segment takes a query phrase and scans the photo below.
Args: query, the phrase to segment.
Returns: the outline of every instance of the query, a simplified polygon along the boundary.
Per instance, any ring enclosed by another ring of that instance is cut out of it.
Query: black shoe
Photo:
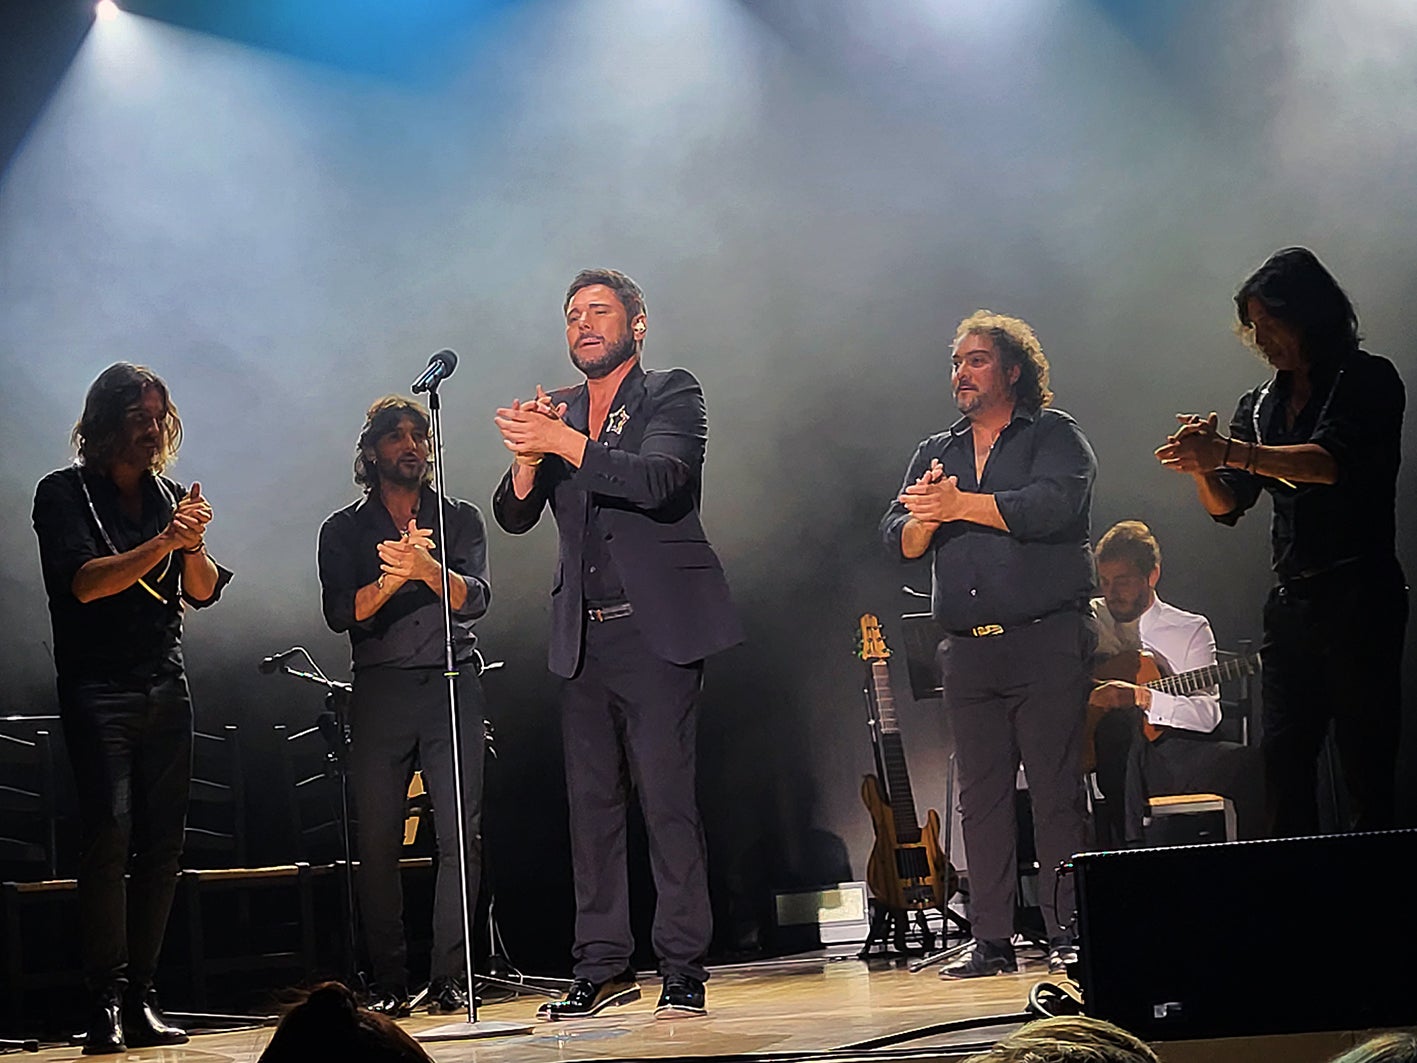
[[[685,1016],[701,1016],[706,1014],[704,982],[686,974],[673,974],[665,977],[661,995],[655,1010],[655,1018],[660,1019],[669,1019]]]
[[[978,940],[968,957],[945,966],[939,973],[942,979],[961,979],[983,977],[1006,973],[1016,973],[1018,968],[1011,942]]]
[[[628,1004],[640,999],[640,990],[632,970],[627,969],[620,974],[598,984],[583,978],[575,979],[562,1000],[548,1002],[538,1009],[537,1018],[548,1021],[558,1021],[593,1016],[606,1007]]]
[[[83,1054],[98,1054],[121,1053],[126,1051],[123,1030],[121,992],[116,986],[99,992],[92,1005],[84,1037]]]
[[[1070,939],[1064,937],[1050,938],[1047,956],[1048,967],[1050,974],[1066,975],[1069,968],[1078,963],[1078,955],[1076,947]]]
[[[185,1031],[170,1024],[160,1010],[155,990],[150,987],[132,987],[124,994],[122,1010],[122,1026],[127,1046],[131,1048],[178,1045],[187,1043],[189,1039]]]
[[[365,1009],[396,1019],[410,1016],[411,1010],[407,990],[376,985],[370,989],[367,999],[364,1004]]]
[[[441,977],[433,980],[427,991],[427,1006],[430,1014],[443,1014],[466,1013],[468,1009],[467,991],[461,980],[451,977]]]

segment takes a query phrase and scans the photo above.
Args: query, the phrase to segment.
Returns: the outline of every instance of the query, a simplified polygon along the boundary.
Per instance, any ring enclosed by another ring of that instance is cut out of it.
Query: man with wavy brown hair
[[[1084,812],[1081,762],[1090,661],[1095,641],[1089,602],[1095,582],[1089,534],[1091,496],[1096,464],[1090,445],[1071,416],[1051,408],[1047,361],[1032,328],[1019,319],[980,311],[961,321],[951,350],[951,389],[961,417],[951,428],[921,441],[880,527],[891,554],[906,561],[932,555],[932,614],[946,633],[938,649],[945,705],[953,724],[976,947],[968,958],[943,968],[942,977],[964,978],[1016,971],[1013,944],[1017,890],[1015,783],[1020,760],[1027,771],[1041,872],[1040,904],[1047,927],[1050,969],[1061,972],[1073,958],[1071,878],[1053,884],[1055,867],[1084,846]]]
[[[476,907],[481,867],[481,805],[484,750],[484,705],[473,625],[489,609],[490,589],[484,521],[475,504],[446,496],[442,498],[446,543],[435,543],[439,501],[432,488],[428,410],[412,398],[390,394],[370,405],[356,447],[354,478],[366,496],[329,516],[319,531],[318,562],[324,617],[332,630],[350,635],[354,679],[350,710],[350,778],[358,819],[360,915],[374,976],[369,1008],[396,1017],[408,1014],[410,1001],[399,860],[408,784],[417,762],[433,804],[438,853],[428,1003],[434,1013],[454,1013],[466,1009],[466,957],[458,869],[464,872],[469,907]],[[463,823],[455,824],[458,799],[453,776],[453,739],[447,696],[441,562],[447,560],[459,721]]]
[[[199,608],[215,603],[231,574],[207,556],[204,538],[213,510],[195,481],[188,490],[162,474],[177,457],[182,425],[165,384],[151,369],[117,362],[93,382],[72,435],[76,464],[49,474],[37,486],[33,515],[52,620],[62,726],[77,785],[83,838],[78,879],[85,979],[95,998],[83,1051],[90,1054],[185,1042],[184,1032],[169,1025],[158,1011],[152,981],[177,881],[191,773],[192,711],[181,646],[183,605]]]

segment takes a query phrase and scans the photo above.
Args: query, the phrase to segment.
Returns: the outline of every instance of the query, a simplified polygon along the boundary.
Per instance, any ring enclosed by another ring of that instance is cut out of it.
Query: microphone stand
[[[346,708],[353,685],[328,678],[305,648],[297,646],[283,656],[293,655],[297,652],[304,656],[313,671],[303,671],[278,662],[282,673],[326,688],[325,706],[333,718],[336,732],[332,737],[318,722],[315,729],[320,730],[330,747],[329,756],[335,767],[339,785],[339,829],[343,859],[343,879],[345,910],[345,948],[349,963],[345,976],[363,984],[364,979],[358,968],[357,913],[353,863],[348,765],[349,734]]]
[[[461,754],[461,723],[459,719],[457,685],[459,674],[456,664],[450,595],[450,574],[447,562],[446,505],[443,470],[444,460],[439,387],[441,378],[427,383],[432,441],[434,492],[437,505],[436,530],[441,581],[441,597],[444,631],[444,647],[453,776],[455,838],[459,857],[458,873],[464,936],[467,1019],[465,1023],[448,1023],[420,1031],[413,1036],[420,1041],[458,1040],[530,1032],[530,1024],[507,1022],[479,1022],[477,1016],[472,909],[468,895],[467,872],[467,844],[464,828],[463,768]]]

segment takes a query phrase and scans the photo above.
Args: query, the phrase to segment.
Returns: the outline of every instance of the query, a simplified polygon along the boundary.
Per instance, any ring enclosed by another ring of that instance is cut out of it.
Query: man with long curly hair
[[[1051,407],[1047,361],[1032,328],[1017,318],[980,311],[960,322],[953,345],[951,381],[955,404],[962,416],[953,426],[920,442],[880,528],[891,554],[906,561],[932,555],[932,612],[946,633],[938,648],[946,709],[953,723],[976,947],[968,957],[941,970],[944,977],[963,978],[1016,971],[1013,944],[1017,888],[1015,779],[1022,760],[1032,801],[1040,876],[1040,903],[1049,939],[1049,968],[1061,972],[1073,958],[1071,878],[1053,883],[1055,867],[1083,847],[1085,814],[1081,764],[1090,660],[1096,642],[1089,604],[1096,583],[1090,541],[1090,509],[1096,461],[1089,443],[1072,417]]]
[[[82,838],[78,887],[85,980],[94,998],[83,1052],[93,1054],[186,1042],[185,1033],[167,1023],[157,1006],[152,983],[177,881],[191,777],[192,713],[181,644],[183,606],[202,607],[215,603],[231,574],[208,557],[204,539],[213,510],[196,481],[187,489],[162,474],[175,459],[183,430],[166,385],[151,369],[117,362],[93,381],[72,437],[78,460],[38,483],[33,514],[52,622],[61,719],[79,798]]]

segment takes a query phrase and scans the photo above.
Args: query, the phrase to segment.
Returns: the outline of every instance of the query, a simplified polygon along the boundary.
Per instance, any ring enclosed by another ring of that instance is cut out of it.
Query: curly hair
[[[1130,561],[1144,575],[1149,575],[1161,564],[1161,550],[1155,536],[1144,522],[1137,520],[1125,520],[1114,525],[1102,536],[1097,545],[1095,555],[1097,563],[1118,560]]]
[[[1021,370],[1014,389],[1015,403],[1030,411],[1036,411],[1051,404],[1054,395],[1049,388],[1049,364],[1033,329],[1023,320],[980,309],[960,322],[954,340],[955,347],[968,335],[988,336],[1001,358],[1001,366],[1005,371],[1016,366]]]
[[[1031,1022],[1001,1040],[987,1052],[971,1056],[965,1063],[1159,1063],[1157,1056],[1147,1044],[1121,1028],[1103,1020],[1084,1016],[1059,1016]]]
[[[158,449],[151,466],[153,473],[161,473],[176,460],[182,437],[182,423],[165,382],[150,368],[126,362],[118,362],[105,369],[92,383],[87,393],[82,414],[72,429],[71,440],[78,464],[103,469],[117,458],[127,442],[126,420],[129,409],[140,402],[148,389],[154,389],[161,395],[165,409]]]
[[[380,438],[397,428],[402,419],[409,418],[426,434],[429,430],[430,421],[427,409],[415,399],[398,395],[386,395],[373,403],[368,409],[365,422],[358,439],[354,467],[354,482],[364,488],[366,494],[373,492],[379,485],[377,458],[369,456]],[[431,457],[430,464],[424,475],[424,483],[432,482]]]
[[[1311,361],[1346,354],[1358,348],[1361,338],[1356,312],[1350,298],[1328,270],[1308,248],[1291,247],[1277,251],[1241,284],[1234,297],[1239,326],[1246,332],[1251,326],[1248,303],[1255,298],[1275,317],[1298,330],[1304,354]]]
[[[1409,1032],[1392,1032],[1378,1035],[1337,1056],[1331,1063],[1417,1063],[1417,1036]]]

